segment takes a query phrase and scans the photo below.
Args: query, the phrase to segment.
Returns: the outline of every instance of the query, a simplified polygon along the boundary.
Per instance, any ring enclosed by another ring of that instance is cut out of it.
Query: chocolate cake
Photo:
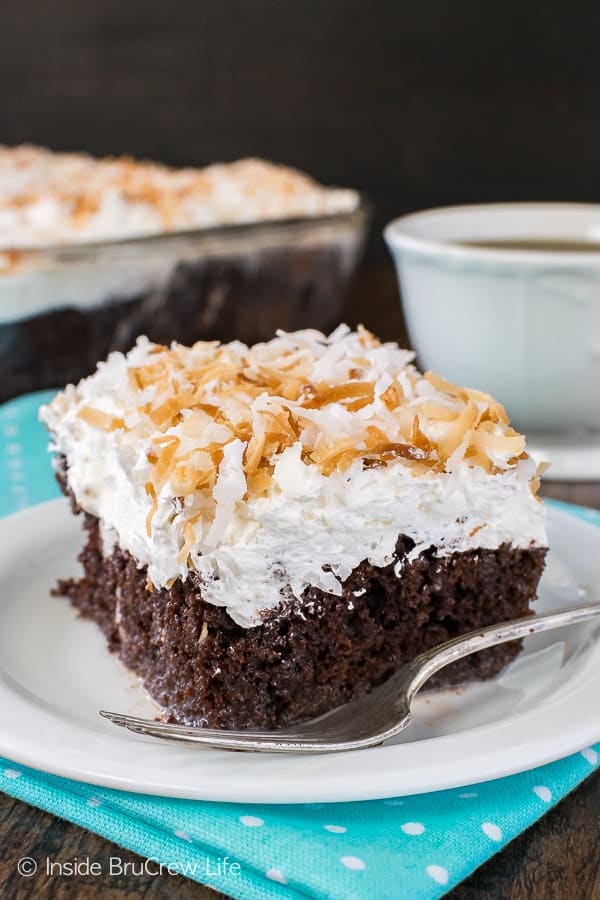
[[[324,187],[296,170],[252,158],[198,169],[177,169],[129,159],[97,159],[81,154],[56,153],[36,147],[0,148],[0,403],[22,392],[65,385],[90,373],[111,350],[128,350],[141,332],[156,342],[241,339],[252,343],[270,337],[276,328],[331,327],[338,321],[344,290],[360,252],[366,226],[366,210],[358,192]]]
[[[76,512],[83,513],[88,540],[81,554],[83,577],[57,586],[83,615],[98,623],[115,653],[138,675],[168,720],[221,727],[275,727],[316,715],[367,692],[424,649],[471,629],[527,614],[542,570],[546,548],[543,509],[537,495],[536,466],[526,453],[524,438],[512,429],[501,406],[485,393],[460,388],[414,367],[410,353],[342,325],[329,338],[316,331],[281,333],[272,341],[249,348],[240,343],[157,346],[142,338],[128,355],[112,354],[93,376],[66,390],[41,412],[57,449],[57,475]],[[453,681],[491,677],[513,658],[520,647],[512,643],[466,658],[445,674]]]

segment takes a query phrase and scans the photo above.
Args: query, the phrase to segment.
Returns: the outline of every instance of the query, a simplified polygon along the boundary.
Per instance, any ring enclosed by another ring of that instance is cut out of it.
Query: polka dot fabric
[[[8,760],[0,759],[0,790],[76,823],[142,855],[174,867],[188,877],[241,900],[312,897],[333,900],[440,898],[555,804],[600,765],[600,743],[570,757],[532,771],[480,785],[418,796],[355,803],[276,806],[225,804],[157,798],[94,787],[25,768]],[[48,394],[25,397],[0,408],[0,514],[4,514],[57,495],[45,450],[48,439],[36,419],[38,405]],[[573,512],[600,525],[600,512],[571,508]]]
[[[533,771],[477,786],[477,791],[454,790],[404,798],[401,806],[379,801],[325,805],[253,806],[164,799],[103,789],[51,776],[0,759],[0,790],[78,824],[136,852],[176,867],[179,871],[232,897],[256,900],[271,898],[328,898],[332,900],[383,900],[439,898],[536,820],[598,766],[598,746]],[[224,859],[239,864],[239,871],[224,868]]]
[[[51,400],[56,391],[46,391],[26,396],[0,406],[0,516],[7,515],[28,506],[61,495],[53,476],[50,456],[47,451],[49,440],[48,433],[37,417],[39,406]]]

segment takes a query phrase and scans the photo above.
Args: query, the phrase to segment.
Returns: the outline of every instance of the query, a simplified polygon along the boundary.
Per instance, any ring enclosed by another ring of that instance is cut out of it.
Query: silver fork
[[[176,741],[192,742],[219,749],[266,752],[309,753],[339,752],[366,748],[378,745],[400,733],[411,722],[411,704],[418,691],[433,675],[448,665],[474,653],[512,640],[582,622],[600,615],[600,604],[563,609],[549,614],[512,620],[499,625],[493,625],[453,639],[421,654],[394,674],[383,684],[365,696],[309,721],[274,731],[262,730],[216,730],[200,727],[165,724],[152,720],[101,710],[99,714],[114,723],[136,733]]]

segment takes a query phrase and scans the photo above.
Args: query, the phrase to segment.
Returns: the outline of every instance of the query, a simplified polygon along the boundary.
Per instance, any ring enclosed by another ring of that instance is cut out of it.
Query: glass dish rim
[[[303,227],[341,224],[355,220],[360,223],[367,221],[371,216],[373,209],[370,199],[364,191],[355,191],[358,201],[356,207],[351,210],[324,215],[304,216],[276,219],[266,219],[252,222],[225,224],[214,226],[158,232],[150,234],[92,241],[68,242],[49,244],[29,245],[21,247],[0,246],[0,255],[15,255],[20,258],[51,256],[69,257],[86,256],[90,253],[137,246],[155,246],[161,243],[175,243],[179,240],[204,239],[237,237],[261,233],[270,230],[292,230]]]

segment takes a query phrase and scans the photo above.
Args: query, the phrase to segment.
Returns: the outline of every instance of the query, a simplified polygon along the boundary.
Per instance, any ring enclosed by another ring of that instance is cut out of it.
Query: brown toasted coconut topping
[[[151,345],[141,364],[128,363],[128,408],[121,416],[83,405],[78,415],[92,426],[109,431],[139,429],[148,442],[147,456],[153,475],[145,487],[153,502],[147,525],[150,530],[158,493],[167,480],[174,496],[203,495],[205,499],[197,518],[214,512],[213,492],[227,445],[236,440],[242,441],[247,496],[263,495],[271,487],[275,464],[286,449],[300,442],[302,459],[326,476],[347,470],[357,462],[365,468],[383,467],[400,460],[414,476],[450,472],[458,463],[494,474],[508,469],[525,457],[525,439],[511,427],[503,407],[486,393],[459,387],[431,373],[422,374],[406,361],[381,377],[381,354],[393,345],[383,345],[362,327],[341,357],[345,376],[341,381],[338,358],[335,377],[315,364],[314,355],[291,335],[280,336],[279,341],[248,348],[240,344],[198,343],[192,347]],[[314,341],[315,332],[299,332]]]

